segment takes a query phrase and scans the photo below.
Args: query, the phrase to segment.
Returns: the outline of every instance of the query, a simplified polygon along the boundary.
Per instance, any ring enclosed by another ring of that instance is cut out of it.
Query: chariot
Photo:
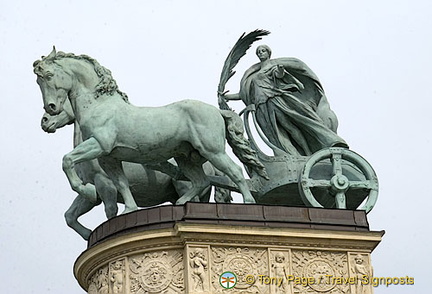
[[[255,200],[260,204],[266,204],[344,209],[371,211],[377,201],[378,193],[378,180],[374,169],[363,157],[347,148],[333,147],[323,149],[310,156],[293,156],[279,149],[268,141],[256,122],[254,107],[248,107],[242,112],[246,133],[252,147],[257,153],[258,157],[267,169],[269,181],[246,168],[249,177],[247,181]],[[264,143],[276,151],[274,156],[267,155],[259,146],[252,132],[251,123],[255,126],[256,132]],[[236,187],[227,179],[212,177],[215,185],[237,191]]]
[[[304,115],[308,122],[315,121],[323,126],[314,130],[304,127],[305,122],[298,120],[299,124],[309,135],[322,137],[324,132],[332,136],[336,135],[337,118],[327,105],[320,110],[328,113],[322,117],[317,114],[319,101],[307,101],[313,97],[327,104],[324,92],[315,74],[301,61],[294,58],[270,60],[271,50],[267,45],[258,46],[256,52],[261,64],[255,64],[246,71],[242,79],[243,90],[227,99],[225,88],[226,82],[235,74],[234,67],[254,42],[271,33],[264,30],[256,30],[247,34],[243,34],[232,48],[223,66],[218,87],[218,101],[220,109],[231,109],[225,101],[232,100],[243,100],[247,106],[240,114],[243,118],[245,129],[251,146],[266,169],[269,179],[265,179],[246,167],[249,177],[248,184],[257,203],[282,205],[364,210],[368,213],[376,203],[378,194],[378,182],[376,174],[370,164],[358,154],[348,149],[346,144],[335,144],[327,142],[318,148],[316,152],[309,156],[302,156],[279,148],[272,144],[261,129],[257,119],[255,103],[259,104],[278,96],[289,102],[275,102],[276,107],[285,108],[283,115],[296,117]],[[256,134],[273,150],[274,156],[267,156],[260,148],[252,133],[251,125],[255,126]],[[216,185],[222,186],[231,190],[237,189],[226,179],[212,182]],[[308,93],[302,96],[296,97],[290,93]],[[267,128],[277,128],[277,123],[273,124]],[[316,109],[312,110],[311,105],[315,103]],[[325,148],[322,146],[340,146],[345,146]],[[276,115],[272,112],[268,117]],[[256,73],[256,78],[251,77]]]

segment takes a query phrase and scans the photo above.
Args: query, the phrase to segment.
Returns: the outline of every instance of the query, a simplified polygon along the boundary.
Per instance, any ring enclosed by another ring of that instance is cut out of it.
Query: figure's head
[[[259,45],[256,50],[256,54],[260,60],[260,61],[264,61],[270,59],[272,52],[269,46],[265,45]]]
[[[190,252],[190,258],[199,257],[203,258],[204,256],[204,251],[200,248],[196,248],[194,251]]]
[[[360,264],[359,265],[363,264],[364,261],[362,256],[358,254],[359,255],[356,255],[354,259],[356,264]]]
[[[278,263],[283,263],[285,261],[285,257],[283,253],[279,252],[275,254],[275,261]]]

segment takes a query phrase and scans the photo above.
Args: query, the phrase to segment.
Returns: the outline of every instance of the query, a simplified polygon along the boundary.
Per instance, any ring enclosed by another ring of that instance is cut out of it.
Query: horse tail
[[[234,153],[239,159],[242,163],[262,177],[269,180],[265,167],[258,158],[256,151],[252,149],[248,140],[243,135],[244,131],[243,122],[240,117],[234,112],[230,110],[220,110],[220,112],[225,121],[226,131],[226,136],[228,143],[231,147]]]

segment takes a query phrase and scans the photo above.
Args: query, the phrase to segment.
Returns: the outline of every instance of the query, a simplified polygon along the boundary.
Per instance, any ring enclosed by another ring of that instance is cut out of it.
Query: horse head
[[[63,105],[63,109],[59,114],[55,115],[50,115],[49,113],[45,112],[41,120],[41,127],[45,132],[50,133],[55,133],[56,130],[74,122],[75,121],[75,117],[70,103],[68,99]]]
[[[52,51],[48,56],[44,57],[40,60],[33,62],[34,72],[37,76],[37,82],[41,90],[44,104],[44,108],[49,115],[58,115],[63,109],[63,103],[67,100],[69,91],[72,89],[73,81],[73,77],[68,72],[67,73],[57,61],[57,53],[54,46]]]
[[[128,104],[127,95],[119,90],[116,82],[113,78],[110,71],[101,65],[94,59],[86,55],[75,55],[72,53],[56,52],[55,46],[51,53],[47,56],[33,63],[34,72],[37,76],[37,82],[39,85],[43,96],[44,108],[49,115],[58,115],[63,109],[65,101],[69,98],[73,100],[81,95],[87,95],[92,92],[94,99],[106,95],[110,96],[119,95]]]

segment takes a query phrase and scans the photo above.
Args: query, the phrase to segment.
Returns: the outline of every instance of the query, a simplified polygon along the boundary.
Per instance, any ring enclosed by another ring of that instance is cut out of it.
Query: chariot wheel
[[[347,202],[351,202],[349,206],[354,209],[363,210],[367,213],[371,211],[377,201],[378,191],[378,179],[372,167],[363,157],[352,151],[344,148],[333,147],[318,151],[309,158],[300,174],[299,182],[299,191],[302,199],[305,205],[315,207],[335,207],[341,209],[347,209]],[[325,178],[313,176],[313,170],[319,168],[316,166],[326,166],[328,172]],[[355,195],[358,197],[361,193],[361,199],[350,199],[350,195]],[[322,191],[319,198],[316,191]]]

